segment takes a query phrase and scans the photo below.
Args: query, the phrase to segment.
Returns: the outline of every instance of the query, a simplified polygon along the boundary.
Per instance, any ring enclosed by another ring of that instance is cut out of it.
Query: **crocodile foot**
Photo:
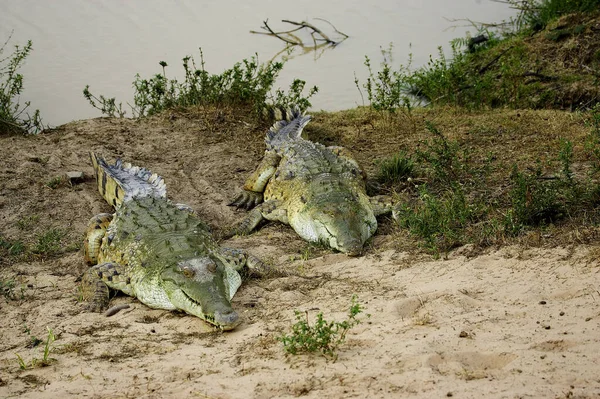
[[[253,208],[259,204],[263,202],[263,192],[258,192],[243,190],[230,204],[229,202],[228,206],[234,206],[239,209],[239,208],[243,208],[249,210]]]

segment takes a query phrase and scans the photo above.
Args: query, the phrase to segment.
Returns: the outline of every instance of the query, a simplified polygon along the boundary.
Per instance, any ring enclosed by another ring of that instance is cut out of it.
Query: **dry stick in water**
[[[332,46],[336,46],[344,40],[349,37],[349,36],[339,31],[335,26],[325,19],[315,18],[316,19],[326,22],[335,30],[335,32],[343,36],[343,39],[339,41],[335,41],[330,38],[317,27],[305,21],[299,22],[288,20],[282,20],[282,21],[299,27],[288,31],[276,32],[268,25],[268,20],[263,21],[263,25],[261,28],[268,32],[249,31],[250,33],[263,34],[275,37],[291,45],[297,45],[303,47],[307,47],[301,39],[292,33],[303,29],[307,29],[311,31],[310,34],[313,39],[314,47],[317,48],[317,41],[324,42]]]

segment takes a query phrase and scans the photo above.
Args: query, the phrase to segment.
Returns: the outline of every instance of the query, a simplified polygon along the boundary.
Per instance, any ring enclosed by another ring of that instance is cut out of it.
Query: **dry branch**
[[[290,45],[302,47],[306,49],[310,47],[316,49],[324,44],[334,47],[349,37],[349,36],[339,31],[335,26],[325,19],[314,18],[323,21],[330,25],[335,31],[338,34],[342,36],[341,40],[334,40],[331,38],[320,29],[307,21],[297,22],[289,20],[283,20],[281,21],[298,27],[290,30],[277,32],[272,29],[268,24],[268,20],[263,21],[263,26],[260,28],[267,32],[255,31],[250,31],[250,33],[267,35],[275,37]],[[294,33],[301,30],[307,30],[312,38],[313,46],[306,45],[302,39]]]

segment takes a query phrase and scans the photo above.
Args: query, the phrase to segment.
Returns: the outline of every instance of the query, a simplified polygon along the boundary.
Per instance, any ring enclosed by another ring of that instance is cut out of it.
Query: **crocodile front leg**
[[[131,295],[131,289],[122,289],[130,283],[129,278],[123,278],[121,272],[123,266],[119,264],[111,262],[107,262],[92,267],[85,272],[82,278],[81,289],[82,299],[89,302],[86,309],[95,312],[100,312],[106,309],[110,300],[109,293],[109,286],[115,289],[123,290],[126,294]]]
[[[233,268],[239,272],[246,266],[250,274],[258,277],[262,277],[273,274],[273,268],[265,263],[257,257],[243,250],[225,247],[221,247],[219,252]]]
[[[95,265],[98,261],[98,255],[101,247],[102,241],[105,235],[107,229],[113,218],[113,214],[103,213],[95,216],[90,219],[86,233],[86,237],[84,241],[84,259],[88,265]]]
[[[251,233],[263,219],[274,221],[281,221],[282,223],[289,224],[286,209],[282,207],[282,201],[278,200],[270,200],[261,204],[250,211],[247,216],[225,234],[223,238],[228,238],[237,235],[246,235]]]
[[[228,205],[249,210],[263,202],[263,193],[266,185],[275,172],[281,158],[273,151],[267,151],[258,167],[246,181],[243,187],[243,191]]]

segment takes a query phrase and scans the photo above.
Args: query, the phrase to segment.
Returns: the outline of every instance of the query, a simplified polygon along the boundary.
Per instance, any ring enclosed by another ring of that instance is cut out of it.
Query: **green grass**
[[[404,181],[408,178],[413,176],[415,172],[415,163],[411,156],[404,151],[400,151],[390,157],[382,159],[377,162],[378,170],[376,179],[381,183],[396,184]]]
[[[61,252],[62,248],[61,240],[65,236],[65,232],[63,230],[55,228],[50,228],[44,233],[37,236],[36,242],[30,250],[35,254],[41,255],[45,257],[51,256]]]
[[[18,256],[24,253],[26,249],[23,242],[19,240],[9,240],[5,238],[0,235],[0,255],[7,256]]]
[[[36,133],[44,129],[39,110],[35,110],[32,116],[29,112],[30,106],[30,102],[20,103],[20,96],[24,89],[24,80],[23,75],[18,72],[25,60],[32,50],[32,42],[28,41],[24,46],[18,45],[14,46],[11,53],[8,49],[8,44],[11,38],[9,37],[0,48],[0,135],[19,133],[23,134],[30,133]]]
[[[292,326],[292,330],[290,334],[282,334],[278,339],[284,346],[286,353],[294,355],[301,353],[310,353],[319,352],[325,357],[334,361],[337,360],[337,353],[339,346],[345,342],[346,336],[349,330],[361,322],[357,317],[364,310],[363,306],[359,303],[355,294],[351,299],[351,305],[346,320],[340,322],[332,321],[328,321],[324,319],[322,312],[318,313],[313,324],[309,324],[308,311],[303,312],[295,311],[296,323]]]
[[[17,353],[15,353],[19,366],[20,370],[32,369],[38,367],[45,367],[51,364],[57,360],[50,357],[50,355],[54,349],[53,344],[56,338],[54,334],[53,330],[48,327],[47,328],[48,333],[45,341],[41,341],[34,337],[33,339],[39,341],[33,346],[37,346],[39,343],[44,342],[44,348],[41,360],[34,357],[31,361],[27,362]],[[30,334],[27,328],[26,331]]]
[[[308,90],[308,94],[303,94],[307,82],[295,78],[287,92],[280,89],[273,92],[273,87],[278,76],[284,66],[284,62],[274,62],[260,63],[257,54],[249,59],[245,59],[220,74],[211,74],[206,69],[202,52],[200,49],[200,64],[198,68],[192,56],[183,57],[184,80],[180,82],[167,76],[167,62],[161,61],[162,72],[146,79],[136,74],[134,82],[134,104],[130,107],[134,118],[157,114],[167,109],[180,108],[201,105],[246,106],[252,107],[257,115],[262,115],[264,110],[270,106],[281,107],[296,105],[304,110],[311,106],[309,99],[319,91],[316,86]],[[115,98],[109,98],[102,95],[96,96],[90,92],[88,84],[82,93],[92,106],[100,110],[105,115],[122,117],[127,113]]]

